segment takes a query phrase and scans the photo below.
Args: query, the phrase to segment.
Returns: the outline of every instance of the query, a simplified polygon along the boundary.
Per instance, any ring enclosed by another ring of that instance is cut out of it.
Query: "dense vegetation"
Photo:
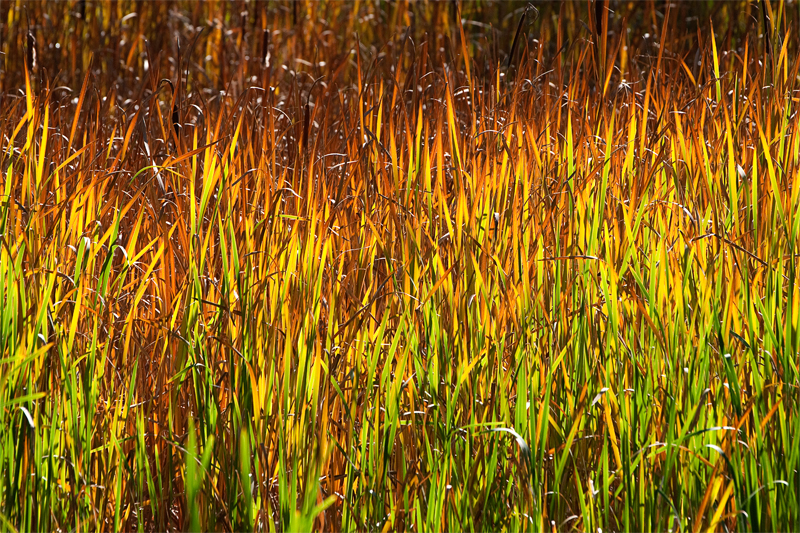
[[[0,529],[9,530],[435,531],[440,530],[800,530],[799,255],[798,6],[774,2],[567,2],[530,6],[505,2],[162,2],[77,0],[68,2],[4,2],[1,7],[0,143]]]

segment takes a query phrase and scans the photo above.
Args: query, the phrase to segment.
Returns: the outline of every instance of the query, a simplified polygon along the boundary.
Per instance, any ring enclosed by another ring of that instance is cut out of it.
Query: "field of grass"
[[[78,1],[1,3],[0,8],[0,525],[2,531],[703,531],[800,531],[800,323],[799,48],[800,11],[796,2],[567,2],[553,3],[470,2]]]

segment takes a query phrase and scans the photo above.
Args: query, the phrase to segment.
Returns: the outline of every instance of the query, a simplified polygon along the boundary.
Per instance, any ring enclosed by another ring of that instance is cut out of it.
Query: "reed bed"
[[[775,2],[670,3],[568,2],[531,6],[509,2],[79,2],[3,2],[0,143],[0,529],[12,531],[255,531],[623,530],[627,531],[800,530],[800,468],[798,247],[800,235],[797,6]]]

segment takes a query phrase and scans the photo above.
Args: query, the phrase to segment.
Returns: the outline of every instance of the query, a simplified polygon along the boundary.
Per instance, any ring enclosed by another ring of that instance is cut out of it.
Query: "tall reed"
[[[798,207],[797,12],[781,2],[674,5],[601,2],[549,4],[538,10],[508,3],[81,2],[3,4],[0,233],[0,525],[10,531],[59,530],[381,530],[787,530],[800,528],[798,377],[800,286],[797,282]]]

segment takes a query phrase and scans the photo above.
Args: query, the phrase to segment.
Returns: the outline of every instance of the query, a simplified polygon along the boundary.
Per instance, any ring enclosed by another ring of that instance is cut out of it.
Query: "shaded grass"
[[[525,6],[468,4],[371,4],[358,10],[342,3],[242,4],[142,4],[120,4],[80,3],[5,7],[6,65],[0,123],[3,132],[0,283],[0,523],[17,530],[569,530],[798,529],[798,402],[797,165],[795,17],[783,4],[697,9],[713,21],[693,34],[685,31],[686,5],[658,13],[651,3],[607,13],[569,3],[522,15]],[[598,32],[598,27],[642,29],[640,33]],[[497,23],[497,32],[472,23],[482,19]],[[71,62],[83,77],[60,74]],[[515,59],[500,54],[517,40]]]

